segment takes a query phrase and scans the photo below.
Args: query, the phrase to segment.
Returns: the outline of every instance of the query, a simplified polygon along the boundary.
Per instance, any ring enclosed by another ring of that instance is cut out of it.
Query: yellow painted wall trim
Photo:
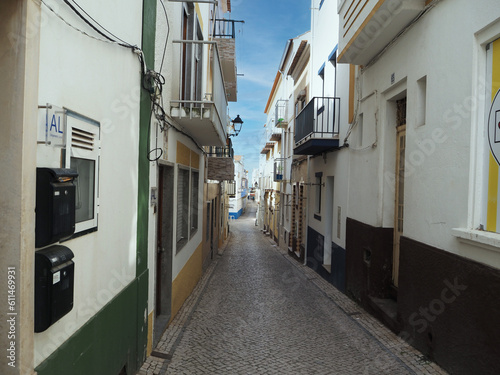
[[[173,282],[172,285],[172,314],[171,320],[175,317],[185,301],[192,292],[200,279],[202,275],[202,243],[200,243],[195,251]]]
[[[487,223],[486,230],[492,232],[497,232],[497,214],[498,188],[499,166],[490,151],[489,164],[488,189],[487,212]]]
[[[487,216],[486,231],[497,232],[498,192],[499,167],[490,150],[488,178],[488,189],[487,212]],[[493,60],[492,65],[493,69],[492,74],[492,101],[500,87],[500,39],[498,39],[492,44],[493,52]]]
[[[349,87],[349,108],[348,121],[349,123],[353,123],[354,119],[354,108],[355,86],[355,66],[351,64],[350,66]]]
[[[357,20],[362,12],[366,6],[368,4],[369,0],[365,0],[365,2],[362,6],[359,11],[356,15],[354,19],[352,21],[350,25],[345,32],[344,31],[343,37],[345,37],[351,28]],[[345,28],[349,22],[350,19],[353,15],[360,3],[358,3],[352,13],[344,24],[344,30]],[[371,13],[370,16],[371,18]]]
[[[191,162],[190,160],[191,158],[191,150],[185,145],[181,142],[177,141],[176,163],[184,165],[189,167]]]
[[[276,74],[276,76],[267,102],[264,113],[266,113],[267,114],[270,110],[270,106],[276,94],[276,88],[281,80],[281,73],[278,71]]]
[[[200,156],[195,151],[191,150],[191,167],[192,167],[196,169],[200,169]]]
[[[154,309],[148,316],[148,329],[147,348],[147,356],[150,356],[152,352],[153,338],[153,319]]]
[[[373,9],[366,18],[365,20],[357,30],[355,34],[352,36],[347,44],[340,53],[338,57],[338,60],[342,60],[341,59],[345,53],[351,46],[357,38],[359,35],[364,29],[367,24],[382,5],[386,0],[379,0],[378,2]]]
[[[196,12],[198,16],[198,18],[200,25],[202,31],[204,23],[200,8],[198,3],[196,3],[195,6]]]

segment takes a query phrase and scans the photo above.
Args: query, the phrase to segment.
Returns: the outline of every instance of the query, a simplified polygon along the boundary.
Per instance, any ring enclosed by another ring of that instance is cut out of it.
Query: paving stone
[[[246,214],[231,222],[231,236],[227,245],[210,265],[195,289],[166,331],[155,350],[172,355],[172,358],[140,369],[162,374],[338,374],[344,375],[399,374],[447,374],[434,363],[421,360],[422,355],[394,334],[360,307],[309,268],[297,262],[254,226],[255,205],[250,203]]]

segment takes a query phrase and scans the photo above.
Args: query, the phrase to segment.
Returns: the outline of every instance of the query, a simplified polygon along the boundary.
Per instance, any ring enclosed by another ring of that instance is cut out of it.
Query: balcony
[[[227,96],[229,102],[237,102],[237,72],[235,48],[235,22],[240,22],[240,21],[221,19],[216,19],[214,23],[213,37],[215,42],[217,43],[220,54],[221,64]]]
[[[234,198],[236,194],[236,181],[232,180],[233,181],[228,181],[226,184],[226,192],[230,197]]]
[[[260,153],[262,154],[266,154],[270,152],[274,147],[274,142],[267,142]]]
[[[281,182],[284,180],[285,166],[285,159],[283,158],[277,158],[279,159],[275,159],[274,166],[274,174],[273,172],[275,182]]]
[[[387,0],[366,0],[362,1],[354,0],[339,0],[340,33],[338,62],[359,65],[365,65],[373,59],[380,52],[425,9],[426,0],[401,0],[397,1]]]
[[[179,57],[181,70],[179,86],[179,100],[171,100],[170,115],[185,129],[190,133],[201,146],[225,146],[226,142],[228,121],[227,116],[227,98],[217,44],[213,42],[192,40],[175,40],[172,42],[180,47],[177,53]]]
[[[266,129],[266,137],[269,142],[276,142],[281,140],[282,133],[282,129],[279,128],[275,126],[273,122],[275,121],[274,117],[271,122]]]
[[[230,139],[229,140],[228,145],[224,147],[214,146],[206,147],[207,156],[208,156],[207,178],[210,180],[226,181],[230,181],[234,180],[234,151],[232,147]]]
[[[315,155],[338,148],[339,148],[339,132],[340,110],[340,98],[322,97],[314,97],[299,114],[295,120],[295,142],[294,155]]]
[[[279,100],[276,102],[275,113],[275,126],[278,128],[282,129],[286,129],[288,126],[288,100]]]

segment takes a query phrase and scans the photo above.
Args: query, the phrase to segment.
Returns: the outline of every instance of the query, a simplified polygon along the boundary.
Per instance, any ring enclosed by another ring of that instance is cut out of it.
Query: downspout
[[[304,252],[304,264],[306,267],[307,263],[308,237],[309,217],[309,202],[307,198],[306,200],[306,230]],[[309,154],[307,157],[307,183],[306,187],[307,191],[306,197],[309,198],[309,188],[308,188],[310,181],[311,181],[309,176],[310,174],[310,160],[311,156]]]

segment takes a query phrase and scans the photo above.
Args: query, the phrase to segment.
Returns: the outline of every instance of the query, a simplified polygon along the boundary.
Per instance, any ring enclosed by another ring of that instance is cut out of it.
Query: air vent
[[[92,151],[94,150],[94,134],[90,132],[74,127],[73,126],[71,137],[71,147],[87,150]]]

